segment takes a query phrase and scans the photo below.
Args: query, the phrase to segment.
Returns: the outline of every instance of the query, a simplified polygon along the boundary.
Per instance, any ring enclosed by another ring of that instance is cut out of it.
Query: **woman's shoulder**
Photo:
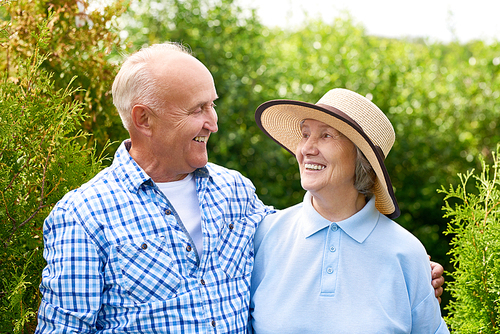
[[[257,248],[264,237],[271,234],[275,234],[279,235],[282,229],[289,229],[300,213],[302,208],[302,203],[298,203],[298,204],[282,210],[277,210],[273,213],[268,215],[263,219],[259,225],[255,235],[255,244]]]
[[[378,239],[382,239],[381,241],[385,242],[389,249],[398,254],[405,254],[410,256],[426,254],[425,248],[420,240],[403,226],[381,214],[377,227],[374,232]]]

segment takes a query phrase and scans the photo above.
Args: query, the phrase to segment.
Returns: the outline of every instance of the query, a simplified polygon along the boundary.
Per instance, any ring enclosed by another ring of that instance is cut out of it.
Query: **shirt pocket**
[[[254,258],[253,240],[255,231],[255,226],[253,223],[249,223],[244,219],[224,224],[222,228],[218,245],[218,252],[219,264],[228,277],[233,278],[249,275],[251,274],[253,268]]]
[[[170,299],[175,297],[180,283],[180,278],[177,272],[167,249],[166,244],[163,238],[155,238],[136,243],[124,244],[117,247],[119,262],[122,274],[122,280],[121,285],[136,302],[143,303]]]

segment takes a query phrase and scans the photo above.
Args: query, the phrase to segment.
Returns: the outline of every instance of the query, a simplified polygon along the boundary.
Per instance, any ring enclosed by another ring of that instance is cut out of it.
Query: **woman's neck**
[[[350,217],[359,211],[365,206],[366,202],[365,196],[354,189],[340,193],[330,194],[326,196],[322,196],[321,194],[312,194],[312,204],[315,209],[321,216],[330,221],[335,222],[344,220]]]

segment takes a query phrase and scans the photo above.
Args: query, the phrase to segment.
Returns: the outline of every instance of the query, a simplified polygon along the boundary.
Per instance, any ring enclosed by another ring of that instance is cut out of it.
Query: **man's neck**
[[[178,181],[183,179],[190,173],[180,173],[173,171],[166,166],[163,165],[147,147],[141,147],[141,145],[132,145],[128,151],[130,155],[134,160],[146,173],[155,183],[162,182],[169,182]]]

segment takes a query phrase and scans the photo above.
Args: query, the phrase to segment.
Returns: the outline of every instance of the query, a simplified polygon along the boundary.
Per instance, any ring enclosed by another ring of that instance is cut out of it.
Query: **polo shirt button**
[[[331,246],[330,249],[331,252],[335,252],[336,250],[337,249],[333,246]]]
[[[166,209],[168,210],[165,210],[165,214],[168,215],[170,215],[172,213],[170,209]]]
[[[216,327],[216,323],[213,319],[211,322],[211,325],[214,327]]]
[[[193,248],[189,245],[188,246],[187,244],[186,249],[189,253],[192,249]]]
[[[331,226],[331,230],[334,232],[338,230],[336,229],[338,229],[336,224],[333,224]]]
[[[148,247],[146,243],[143,243],[141,246],[141,248],[145,250],[146,248],[147,250],[147,246]]]
[[[234,226],[232,223],[230,224],[228,225],[230,226],[228,226],[230,230],[233,230]]]
[[[327,273],[330,274],[334,273],[333,272],[333,269],[330,267],[327,268]]]
[[[202,279],[201,278],[200,283],[203,285],[205,285],[205,281]]]

